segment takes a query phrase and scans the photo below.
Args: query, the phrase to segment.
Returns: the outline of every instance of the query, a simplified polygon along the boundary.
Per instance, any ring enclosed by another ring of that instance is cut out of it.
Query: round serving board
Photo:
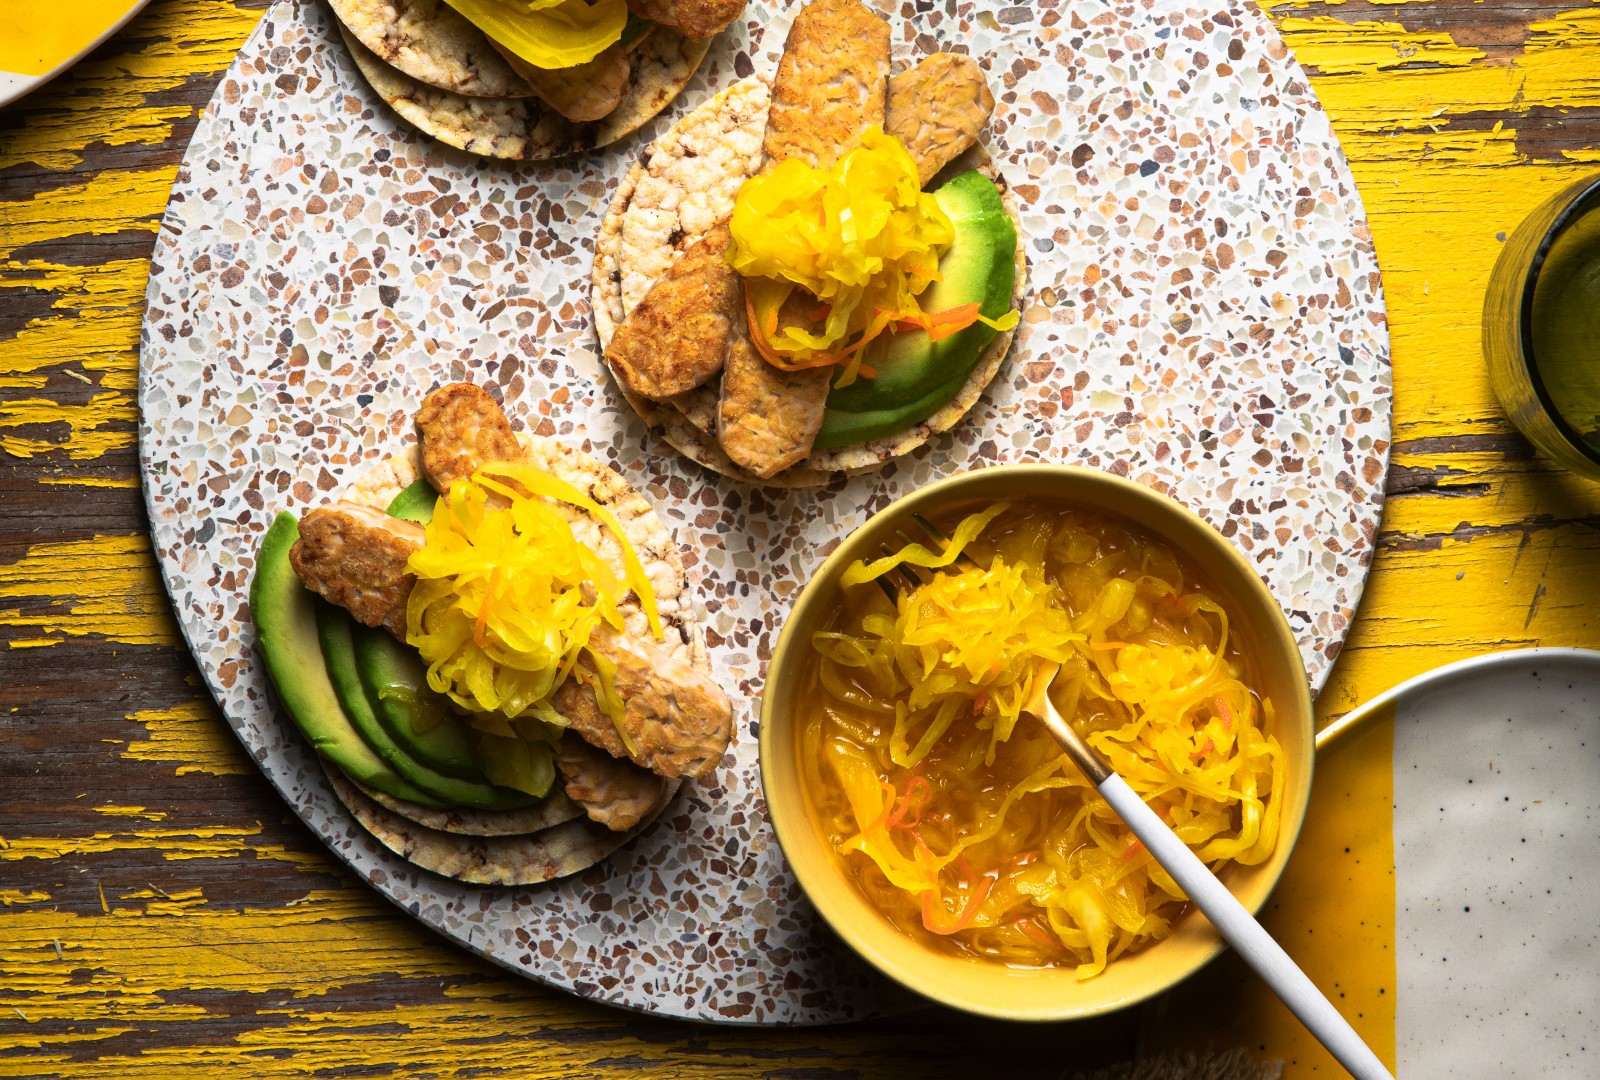
[[[1356,606],[1379,516],[1389,434],[1390,372],[1377,266],[1359,199],[1328,122],[1271,24],[1243,1],[1190,7],[1176,0],[885,3],[902,58],[950,47],[983,57],[999,104],[986,139],[1019,199],[1032,286],[1012,356],[966,422],[887,468],[818,490],[781,490],[716,476],[678,456],[636,418],[600,365],[587,299],[595,233],[616,182],[659,130],[732,79],[774,71],[791,6],[758,0],[715,47],[682,98],[639,134],[598,155],[549,164],[512,166],[451,151],[415,133],[377,100],[350,62],[322,5],[284,0],[268,12],[218,88],[181,167],[155,251],[141,361],[142,455],[154,541],[183,631],[230,724],[289,803],[341,857],[398,905],[438,931],[520,973],[594,999],[659,1014],[739,1023],[794,1024],[861,1018],[899,1005],[897,995],[821,928],[787,871],[763,812],[754,729],[765,659],[791,599],[839,537],[898,495],[952,471],[1038,457],[1112,470],[1161,489],[1205,515],[1257,564],[1291,618],[1313,686],[1321,684]],[[306,511],[408,440],[417,403],[437,381],[466,378],[497,387],[514,419],[595,453],[647,493],[680,541],[708,621],[715,671],[736,702],[737,741],[711,784],[687,786],[660,822],[638,841],[577,878],[534,888],[472,888],[418,871],[377,846],[335,800],[309,748],[277,710],[253,653],[247,591],[259,538],[277,510]]]

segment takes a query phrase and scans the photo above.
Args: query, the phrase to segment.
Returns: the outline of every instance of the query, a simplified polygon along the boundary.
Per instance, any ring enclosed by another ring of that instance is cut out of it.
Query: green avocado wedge
[[[418,479],[400,491],[387,506],[385,512],[390,516],[424,525],[431,521],[439,495],[426,479]]]
[[[445,774],[480,783],[490,782],[475,760],[466,732],[443,696],[433,691],[426,683],[426,667],[417,651],[381,629],[356,625],[351,628],[355,667],[367,699],[371,703],[380,723],[400,749],[420,763]]]
[[[381,630],[354,624],[352,628],[355,665],[365,692],[382,726],[402,751],[426,767],[456,778],[545,797],[554,783],[553,753],[549,744],[473,731],[450,706],[447,698],[428,687],[426,667],[417,651]]]
[[[819,449],[832,449],[894,434],[923,422],[955,397],[998,332],[982,323],[976,323],[936,343],[922,330],[893,334],[882,357],[874,361],[877,376],[829,392],[823,423],[814,444]],[[969,171],[954,178],[932,193],[955,227],[954,241],[939,262],[943,280],[932,284],[919,298],[923,311],[936,312],[975,302],[984,316],[997,319],[1010,310],[1015,283],[1016,231],[995,183],[979,172]]]
[[[324,664],[318,642],[315,596],[303,586],[289,562],[289,552],[298,537],[297,518],[281,511],[263,538],[250,591],[250,606],[257,633],[256,646],[289,717],[317,751],[358,782],[390,796],[430,806],[439,806],[441,801],[399,776],[358,734],[344,710]]]
[[[380,722],[374,700],[367,692],[358,673],[353,639],[354,620],[343,611],[318,600],[315,615],[316,628],[327,675],[354,729],[379,758],[412,784],[446,804],[489,810],[517,809],[537,801],[535,796],[482,782],[447,775],[425,765],[403,750]]]

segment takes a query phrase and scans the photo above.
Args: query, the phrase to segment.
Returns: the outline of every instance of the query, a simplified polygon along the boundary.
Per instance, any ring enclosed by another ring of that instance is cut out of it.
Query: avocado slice
[[[535,796],[482,782],[446,775],[420,762],[402,749],[380,722],[374,700],[364,688],[357,668],[353,640],[354,619],[341,610],[318,600],[315,615],[316,628],[328,677],[354,729],[379,758],[412,784],[446,804],[492,810],[515,809],[537,801]]]
[[[319,650],[313,594],[303,586],[289,562],[289,552],[298,537],[297,519],[289,512],[280,512],[263,538],[250,591],[250,607],[257,631],[257,647],[273,684],[292,721],[318,752],[360,783],[394,797],[430,806],[439,806],[441,802],[400,776],[360,737],[342,707]]]
[[[354,664],[367,700],[372,704],[378,720],[400,749],[423,765],[448,775],[487,784],[487,777],[474,759],[470,742],[444,697],[427,686],[426,669],[418,653],[383,630],[356,625],[351,628]]]
[[[818,449],[831,449],[889,435],[921,423],[955,397],[997,332],[982,323],[976,323],[937,343],[921,330],[893,334],[882,358],[874,361],[876,376],[830,391],[823,423],[814,444]],[[984,316],[996,319],[1010,309],[1015,281],[1016,232],[994,182],[977,171],[960,174],[932,193],[955,227],[954,241],[939,262],[943,280],[933,283],[919,298],[923,311],[934,312],[975,302]]]
[[[431,521],[439,495],[427,480],[419,478],[398,493],[386,508],[386,513],[390,516],[425,525]]]
[[[363,689],[381,725],[402,751],[426,767],[453,777],[543,797],[549,794],[555,776],[552,746],[545,743],[479,732],[466,726],[451,709],[446,698],[427,686],[426,668],[417,652],[383,631],[352,623],[354,658]]]

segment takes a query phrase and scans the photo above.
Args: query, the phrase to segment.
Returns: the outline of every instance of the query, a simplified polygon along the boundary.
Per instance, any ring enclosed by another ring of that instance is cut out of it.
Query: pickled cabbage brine
[[[1036,720],[1020,715],[1037,679],[1060,665],[1051,694],[1059,710],[1208,865],[1263,863],[1277,840],[1286,756],[1271,732],[1273,705],[1255,692],[1255,666],[1219,602],[1176,550],[1102,515],[1062,507],[1001,505],[938,524],[951,541],[943,551],[912,544],[884,559],[852,565],[843,579],[845,601],[832,627],[812,637],[816,693],[803,719],[801,757],[818,822],[863,894],[900,929],[959,953],[1019,966],[1076,966],[1079,978],[1092,978],[1119,955],[1167,936],[1188,901]],[[925,583],[913,591],[900,582],[892,602],[876,581],[903,564],[918,568]]]

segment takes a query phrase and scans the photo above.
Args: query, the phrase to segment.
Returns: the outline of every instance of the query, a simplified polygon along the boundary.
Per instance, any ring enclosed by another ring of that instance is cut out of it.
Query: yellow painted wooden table
[[[1064,1029],[1008,1028],[938,1013],[824,1031],[748,1032],[643,1020],[527,984],[445,943],[389,907],[332,858],[253,769],[200,684],[181,642],[149,548],[137,477],[137,343],[150,248],[185,144],[212,88],[261,13],[257,2],[159,0],[69,74],[0,114],[0,1076],[167,1077],[175,1075],[640,1076],[987,1076],[1003,1060],[1023,1075],[1061,1076],[1128,1056],[1135,1017]],[[1358,620],[1318,706],[1322,723],[1407,677],[1465,655],[1527,644],[1600,647],[1600,487],[1568,476],[1535,455],[1503,418],[1485,379],[1479,344],[1480,299],[1503,234],[1553,190],[1600,168],[1600,5],[1558,0],[1415,0],[1400,6],[1337,1],[1273,4],[1270,13],[1307,69],[1344,145],[1371,218],[1390,311],[1395,381],[1394,448],[1383,528]],[[1382,788],[1381,749],[1319,770],[1318,797],[1333,805]],[[1272,1046],[1291,1076],[1336,1074],[1314,1049],[1293,1042]],[[1223,1004],[1284,1028],[1248,985]],[[1381,1009],[1357,1023],[1380,1050],[1393,1054]],[[1221,987],[1244,985],[1223,963],[1205,975]],[[1363,825],[1379,834],[1387,820],[1381,807]]]

